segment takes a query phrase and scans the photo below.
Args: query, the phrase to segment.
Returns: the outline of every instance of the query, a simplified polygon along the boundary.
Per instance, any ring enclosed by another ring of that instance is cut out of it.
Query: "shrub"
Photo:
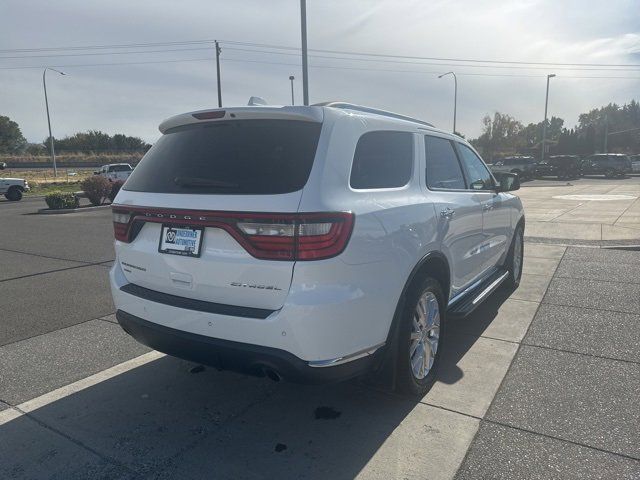
[[[79,207],[79,200],[77,196],[72,192],[68,192],[64,193],[59,191],[55,191],[46,195],[45,200],[46,203],[50,209],[71,209]]]
[[[117,180],[112,183],[111,184],[111,190],[108,196],[109,199],[112,203],[115,199],[115,198],[120,190],[124,183],[125,182],[121,180]]]
[[[81,187],[89,200],[94,205],[102,205],[111,191],[111,183],[106,178],[95,175],[86,179],[81,183]]]

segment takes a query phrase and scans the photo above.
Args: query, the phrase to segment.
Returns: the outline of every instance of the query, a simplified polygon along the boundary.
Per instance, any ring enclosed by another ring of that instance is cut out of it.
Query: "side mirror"
[[[520,189],[520,184],[519,175],[512,173],[497,173],[493,176],[495,176],[499,183],[499,184],[496,188],[496,192],[503,192],[514,191]]]

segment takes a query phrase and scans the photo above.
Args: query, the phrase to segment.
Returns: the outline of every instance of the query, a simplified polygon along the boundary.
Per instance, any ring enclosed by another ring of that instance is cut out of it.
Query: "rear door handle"
[[[483,211],[489,211],[494,209],[495,208],[493,204],[484,204],[483,207]]]
[[[446,208],[440,212],[441,217],[445,218],[446,219],[451,219],[455,213],[455,210],[452,209],[447,207],[448,208]]]

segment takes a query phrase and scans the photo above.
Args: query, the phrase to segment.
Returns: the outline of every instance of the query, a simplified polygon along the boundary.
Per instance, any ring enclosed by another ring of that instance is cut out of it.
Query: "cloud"
[[[309,47],[316,49],[434,57],[575,63],[638,63],[640,59],[640,23],[635,0],[599,2],[593,0],[451,1],[308,0]],[[436,74],[454,69],[459,75],[458,129],[468,136],[479,135],[482,115],[499,109],[527,123],[542,120],[546,73],[555,73],[550,94],[550,114],[563,117],[569,126],[575,123],[579,113],[611,101],[622,103],[638,96],[640,71],[631,73],[604,71],[585,72],[546,68],[535,69],[454,67],[420,64],[327,59],[317,52],[310,59],[310,94],[312,102],[334,99],[366,104],[424,118],[442,128],[452,129],[453,85],[451,76],[438,80]],[[299,46],[300,37],[298,1],[293,0],[189,1],[139,1],[83,2],[78,0],[34,1],[4,0],[0,26],[0,43],[4,49],[59,46],[178,41],[213,38],[254,43]],[[157,138],[160,120],[177,113],[217,105],[214,51],[206,50],[126,55],[18,59],[0,59],[0,67],[176,60],[190,61],[160,64],[65,67],[66,77],[50,76],[48,83],[54,133],[58,137],[89,129],[138,135],[151,142]],[[223,96],[225,105],[245,104],[251,95],[259,95],[276,105],[290,102],[289,75],[296,75],[296,98],[301,99],[300,59],[287,49],[280,55],[232,49],[242,47],[223,42]],[[0,113],[15,118],[30,141],[40,141],[47,136],[40,69],[4,70],[0,70]],[[632,76],[636,79],[578,79],[573,76]],[[481,72],[497,75],[535,75],[522,77],[475,75]]]

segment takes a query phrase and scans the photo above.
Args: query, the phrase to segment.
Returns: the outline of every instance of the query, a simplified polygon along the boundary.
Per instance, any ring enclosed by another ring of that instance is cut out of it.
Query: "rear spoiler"
[[[194,124],[202,122],[235,120],[256,119],[266,119],[289,120],[304,121],[321,123],[324,117],[323,108],[318,106],[286,106],[282,107],[264,106],[245,106],[241,107],[236,107],[212,109],[196,111],[178,115],[169,118],[163,121],[159,126],[160,132],[164,134],[169,130],[183,125]]]

